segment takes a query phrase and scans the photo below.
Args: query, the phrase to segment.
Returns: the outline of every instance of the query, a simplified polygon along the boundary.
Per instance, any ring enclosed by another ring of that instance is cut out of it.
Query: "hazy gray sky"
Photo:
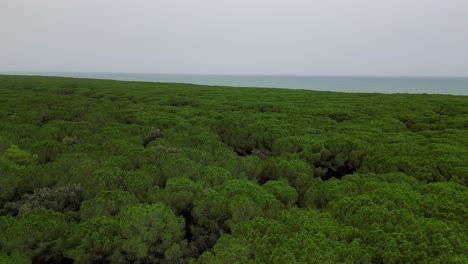
[[[468,0],[251,0],[147,0],[0,0],[0,71],[64,71],[174,73],[259,74],[335,75],[383,75],[468,76]]]

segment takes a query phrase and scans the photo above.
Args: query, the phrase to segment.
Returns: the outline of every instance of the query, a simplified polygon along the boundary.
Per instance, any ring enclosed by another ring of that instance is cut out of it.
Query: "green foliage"
[[[219,186],[209,189],[205,189],[202,194],[195,199],[191,217],[194,224],[190,229],[192,241],[191,246],[193,246],[197,252],[203,252],[213,245],[222,232],[228,232],[234,224],[254,218],[258,216],[272,216],[282,208],[282,204],[271,194],[261,187],[247,180],[230,180]]]
[[[314,173],[310,165],[306,162],[300,159],[288,158],[289,159],[275,158],[271,158],[266,161],[261,176],[260,183],[263,183],[269,180],[286,180],[302,195],[304,191],[308,188],[314,176]]]
[[[226,113],[217,125],[219,134],[222,140],[228,145],[237,153],[242,156],[255,154],[263,158],[268,157],[271,151],[272,145],[275,139],[284,135],[286,131],[277,127],[277,119],[273,116],[265,114],[261,114],[257,117],[250,116],[240,112]]]
[[[16,164],[12,161],[1,156],[0,157],[0,201],[7,201],[13,198],[15,195],[22,182],[21,173],[21,167]]]
[[[145,147],[152,141],[153,141],[158,138],[163,137],[163,133],[159,130],[161,129],[155,129],[149,133],[143,140],[143,144]]]
[[[173,210],[175,212],[179,214],[184,213],[190,213],[193,207],[193,203],[196,199],[202,192],[202,186],[199,184],[189,179],[184,177],[174,178],[168,180],[164,189],[161,191],[159,200],[170,206]]]
[[[336,138],[332,137],[321,144],[315,144],[308,147],[301,154],[301,156],[315,167],[315,175],[325,180],[327,180],[333,177],[340,178],[346,175],[354,173],[361,167],[365,160],[367,154],[362,143],[356,140],[350,140],[345,137],[338,137]]]
[[[13,252],[11,255],[9,255],[0,251],[0,263],[5,264],[30,264],[32,263],[30,259],[26,256],[22,254],[17,252]]]
[[[3,250],[8,253],[19,252],[23,254],[35,262],[54,262],[62,259],[61,250],[57,243],[68,227],[65,215],[46,209],[36,209],[15,218],[5,216],[0,218],[0,226],[3,230],[0,235],[0,244]]]
[[[425,195],[422,201],[422,212],[425,217],[433,217],[442,220],[457,221],[460,223],[464,223],[468,216],[468,209],[466,206],[468,203],[468,189],[461,185],[451,182],[440,182],[436,183],[432,183],[421,186],[420,192]]]
[[[467,263],[468,175],[468,102],[466,96],[390,94],[352,94],[297,90],[218,87],[183,84],[154,83],[25,76],[0,76],[0,251],[0,263],[211,263]]]
[[[137,198],[131,193],[125,191],[119,190],[115,190],[111,191],[105,191],[93,198],[85,201],[81,204],[80,211],[80,216],[82,220],[86,220],[98,216],[114,216],[119,214],[121,210],[131,205],[137,204],[138,202]]]
[[[177,217],[168,207],[161,203],[149,205],[137,205],[129,207],[123,210],[120,215],[122,226],[122,234],[125,239],[122,246],[122,250],[126,258],[130,262],[157,262],[166,259],[183,257],[186,245],[185,237],[184,222],[183,217]],[[176,257],[172,254],[180,254]]]
[[[220,185],[233,178],[232,177],[232,176],[228,170],[224,168],[220,167],[210,166],[205,166],[200,181],[205,185],[208,187],[213,187],[219,185]]]
[[[129,171],[123,178],[124,189],[133,194],[141,201],[146,200],[148,191],[151,187],[155,185],[154,176],[142,170]]]
[[[274,196],[261,187],[246,180],[231,180],[220,186],[216,187],[212,190],[206,190],[203,196],[196,200],[193,212],[194,216],[198,223],[202,224],[210,225],[214,222],[219,226],[223,227],[228,231],[228,227],[242,221],[252,219],[257,216],[272,216],[281,208],[280,203]]]
[[[30,153],[28,151],[20,149],[17,145],[13,145],[8,148],[4,154],[4,157],[10,160],[19,165],[26,165],[33,164],[37,162],[38,156]]]
[[[298,194],[296,190],[290,186],[285,182],[279,181],[267,181],[262,187],[264,188],[270,193],[278,200],[282,202],[286,207],[291,207],[297,203],[298,199]]]
[[[122,244],[122,240],[120,223],[118,219],[104,216],[100,216],[82,222],[75,226],[67,233],[66,240],[64,243],[65,250],[64,255],[69,258],[73,259],[77,263],[97,263],[110,262],[113,258],[117,259],[120,257],[118,251]]]
[[[328,215],[305,210],[292,209],[281,213],[274,219],[256,218],[250,221],[239,223],[234,227],[231,235],[223,235],[214,248],[214,253],[207,252],[200,257],[200,263],[243,263],[253,259],[252,263],[284,263],[283,261],[294,263],[355,262],[370,262],[370,256],[366,253],[359,240],[353,239],[356,230],[340,224]]]
[[[330,180],[312,187],[307,193],[304,200],[304,207],[322,208],[326,209],[338,220],[346,225],[359,229],[357,236],[367,247],[367,251],[372,254],[372,262],[418,262],[427,259],[437,260],[442,263],[447,259],[462,257],[466,243],[460,231],[466,226],[463,221],[468,215],[465,205],[467,201],[468,195],[466,188],[458,184],[449,182],[439,183],[434,183],[422,186],[413,179],[403,174],[374,175],[370,174],[355,174],[338,180]],[[438,193],[438,199],[444,199],[434,202],[434,193]],[[451,193],[445,192],[450,189]]]
[[[90,175],[84,179],[83,185],[84,195],[85,198],[90,198],[95,196],[99,193],[103,191],[107,191],[120,189],[124,189],[124,180],[127,173],[119,168],[111,167],[106,167],[108,168],[100,169],[95,171]]]
[[[63,152],[64,146],[61,142],[55,141],[50,141],[52,140],[47,141],[43,140],[45,141],[40,141],[36,142],[33,146],[33,151],[38,154],[39,159],[39,163],[47,163],[55,161],[56,158]]]

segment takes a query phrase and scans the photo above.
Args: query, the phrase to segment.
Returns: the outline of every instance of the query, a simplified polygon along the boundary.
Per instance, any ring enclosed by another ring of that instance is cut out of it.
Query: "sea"
[[[398,93],[421,94],[435,94],[468,95],[468,77],[459,77],[455,78],[449,77],[385,77],[329,76],[289,76],[267,75],[204,75],[182,74],[158,74],[136,73],[96,73],[74,72],[43,72],[41,73],[16,73],[18,74],[88,78],[134,81],[157,82],[186,83],[207,85],[241,87],[261,87],[278,88],[301,89],[321,91],[349,92],[356,93]]]

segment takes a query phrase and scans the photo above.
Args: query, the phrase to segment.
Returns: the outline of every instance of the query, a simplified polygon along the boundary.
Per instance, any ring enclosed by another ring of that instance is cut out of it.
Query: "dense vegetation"
[[[0,263],[331,263],[338,262],[361,263],[468,263],[468,235],[468,97],[443,95],[408,95],[354,94],[277,89],[214,87],[183,84],[124,82],[84,79],[12,76],[0,76]]]

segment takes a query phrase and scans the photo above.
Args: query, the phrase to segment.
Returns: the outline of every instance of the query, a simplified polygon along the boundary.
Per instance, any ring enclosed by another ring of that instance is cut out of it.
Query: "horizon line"
[[[18,75],[26,75],[31,74],[35,75],[48,74],[43,76],[52,76],[49,74],[128,74],[151,75],[171,75],[175,76],[179,75],[186,76],[221,76],[244,77],[253,77],[257,76],[266,77],[318,77],[327,78],[331,77],[346,78],[431,78],[444,79],[442,78],[451,79],[468,79],[468,76],[452,75],[383,75],[339,74],[254,74],[250,73],[246,74],[242,73],[184,73],[158,72],[160,73],[152,72],[123,72],[117,71],[113,72],[97,71],[28,71],[0,71],[0,75],[5,75],[9,74]]]

